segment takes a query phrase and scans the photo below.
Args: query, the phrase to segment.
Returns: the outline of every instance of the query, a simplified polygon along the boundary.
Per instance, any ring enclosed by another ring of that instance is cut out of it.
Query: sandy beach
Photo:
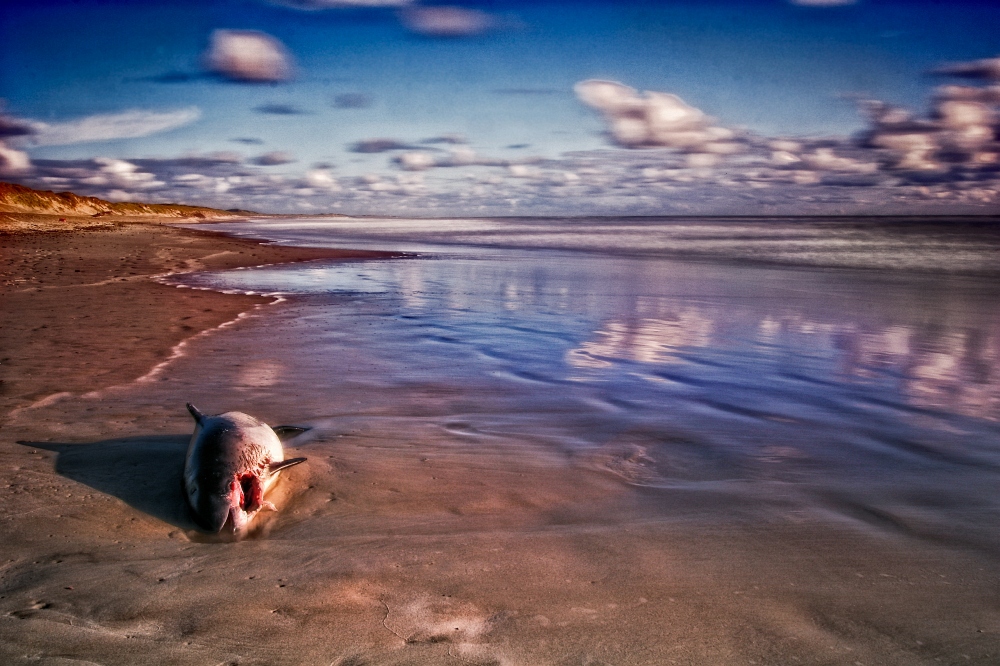
[[[487,375],[454,386],[417,376],[390,390],[378,381],[394,358],[423,353],[373,314],[373,305],[344,297],[342,328],[330,329],[301,303],[167,286],[150,279],[162,273],[321,259],[374,258],[375,253],[269,246],[205,232],[131,224],[105,230],[10,236],[3,238],[2,374],[4,420],[0,434],[0,543],[0,661],[15,664],[505,664],[988,664],[1000,658],[999,558],[990,532],[970,539],[919,514],[842,501],[838,511],[802,510],[795,485],[775,476],[770,461],[758,462],[734,483],[657,484],[675,473],[698,474],[694,458],[670,458],[641,427],[616,434],[586,451],[559,448],[543,420],[511,446],[497,437],[511,427],[500,385]],[[257,538],[221,544],[198,535],[183,507],[179,474],[192,425],[184,401],[211,411],[239,408],[272,424],[295,423],[314,428],[290,444],[310,461],[289,471],[275,495],[282,511],[268,515]],[[385,339],[366,348],[339,341],[347,334]],[[611,410],[595,401],[584,416],[598,424]],[[992,520],[995,507],[984,505],[962,515]],[[332,340],[323,350],[295,345],[319,336]]]
[[[0,3],[0,666],[1000,666],[1000,1],[715,0],[711,2],[327,0],[239,1],[11,0]]]

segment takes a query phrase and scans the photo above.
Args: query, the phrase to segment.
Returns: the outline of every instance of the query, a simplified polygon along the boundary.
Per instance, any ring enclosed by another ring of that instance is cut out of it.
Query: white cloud
[[[136,200],[135,195],[132,193],[118,189],[108,191],[104,194],[104,198],[113,202],[127,202]]]
[[[195,122],[202,114],[196,106],[174,111],[162,112],[142,110],[130,110],[118,113],[93,115],[76,120],[58,123],[31,122],[35,133],[25,140],[35,145],[63,145],[90,142],[142,137],[177,128]]]
[[[420,171],[436,167],[492,166],[508,166],[511,162],[507,160],[479,156],[474,150],[467,146],[458,145],[447,152],[434,154],[424,151],[410,151],[402,153],[393,158],[393,162],[406,171]]]
[[[93,161],[98,168],[90,175],[79,180],[83,184],[98,187],[114,187],[123,190],[145,190],[154,189],[165,185],[164,181],[157,180],[156,176],[152,173],[141,171],[138,166],[127,161],[113,158],[97,158]]]
[[[293,77],[292,59],[286,48],[280,41],[265,33],[256,31],[216,30],[212,33],[210,46],[205,57],[207,67],[210,71],[235,81],[254,83],[269,83],[286,81]]]
[[[448,165],[455,166],[472,165],[478,163],[480,159],[472,149],[466,146],[460,146],[450,151],[447,161]]]
[[[0,141],[0,175],[12,175],[28,171],[31,167],[30,159],[26,153],[10,148]]]
[[[271,166],[288,164],[296,161],[296,158],[290,153],[282,151],[272,151],[254,158],[253,163],[262,166]]]
[[[831,147],[820,147],[810,154],[801,155],[801,160],[805,165],[814,170],[821,171],[836,171],[854,173],[875,173],[878,169],[878,164],[871,162],[861,162],[852,158],[837,156]]]
[[[719,157],[717,154],[707,153],[692,153],[687,156],[686,162],[688,167],[699,169],[715,167],[719,161]]]
[[[907,170],[932,170],[940,168],[940,164],[933,159],[933,153],[937,150],[938,146],[932,135],[925,132],[897,133],[885,132],[875,134],[871,142],[873,146],[891,151],[896,155],[895,168]]]
[[[954,100],[975,101],[993,104],[1000,103],[1000,85],[988,85],[983,87],[950,85],[945,85],[937,88],[935,94],[937,98],[945,100]]]
[[[416,7],[402,11],[401,18],[404,26],[411,31],[422,35],[436,37],[467,37],[481,34],[497,26],[492,16],[482,11],[453,6],[437,6],[433,7]]]
[[[939,67],[933,70],[934,73],[944,75],[1000,81],[1000,57],[994,57],[967,62],[950,64]]]
[[[800,163],[801,159],[794,153],[786,150],[775,150],[771,153],[770,160],[774,166],[785,166]]]
[[[540,170],[536,167],[523,164],[513,164],[508,167],[510,175],[515,178],[524,178],[528,179],[533,178],[537,178],[541,176]]]
[[[305,178],[309,187],[328,191],[340,191],[340,186],[336,180],[327,170],[321,169],[315,169],[307,172]]]
[[[351,145],[350,150],[357,153],[378,153],[399,150],[406,150],[411,148],[410,144],[391,138],[371,138],[358,141]]]
[[[993,163],[991,156],[1000,150],[1000,122],[994,106],[1000,101],[1000,89],[992,85],[980,88],[964,86],[943,86],[937,89],[928,119],[916,119],[908,112],[877,101],[863,101],[862,105],[869,115],[872,125],[867,139],[870,146],[887,150],[893,159],[890,167],[895,169],[925,172],[935,171],[946,172],[950,164],[976,168],[986,167]]]
[[[433,156],[425,152],[415,151],[400,154],[395,158],[400,167],[409,171],[418,171],[427,169],[435,166],[435,160]]]
[[[628,148],[635,148],[656,146],[667,147],[687,152],[722,155],[740,151],[740,144],[734,140],[735,135],[731,130],[713,124],[712,119],[698,109],[689,105],[676,95],[659,92],[646,92],[640,95],[636,90],[617,82],[600,80],[587,80],[576,84],[574,90],[582,102],[601,112],[608,125],[609,132],[615,143]]]

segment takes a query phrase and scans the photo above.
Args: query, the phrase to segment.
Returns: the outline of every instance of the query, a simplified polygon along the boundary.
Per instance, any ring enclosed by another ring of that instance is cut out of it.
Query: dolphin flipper
[[[281,425],[271,428],[282,442],[295,437],[311,429],[312,428],[287,425]]]
[[[269,472],[273,475],[289,467],[305,462],[307,459],[303,457],[298,457],[272,463],[269,466]]]
[[[201,424],[205,417],[206,416],[191,403],[186,403],[187,408],[196,422],[196,423]]]

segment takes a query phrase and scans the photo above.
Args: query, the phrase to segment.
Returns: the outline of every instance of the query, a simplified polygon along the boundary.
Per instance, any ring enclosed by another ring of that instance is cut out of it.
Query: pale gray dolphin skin
[[[279,472],[306,460],[302,458],[284,459],[282,444],[273,428],[242,412],[229,412],[212,416],[205,415],[189,403],[187,408],[195,420],[196,426],[187,452],[184,474],[185,491],[196,522],[204,529],[213,533],[225,532],[235,534],[246,530],[257,513],[264,508],[275,510],[275,506],[263,498],[275,481]],[[293,427],[278,427],[285,432],[303,431]]]

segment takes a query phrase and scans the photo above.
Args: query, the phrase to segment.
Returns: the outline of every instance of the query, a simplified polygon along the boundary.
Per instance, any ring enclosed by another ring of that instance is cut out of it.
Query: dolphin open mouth
[[[234,504],[247,513],[255,512],[261,508],[263,501],[263,486],[259,477],[253,474],[244,474],[236,477],[234,484],[235,496]]]
[[[263,485],[259,477],[251,473],[244,474],[235,475],[230,484],[230,504],[227,517],[220,531],[237,534],[247,527],[254,514],[263,507]]]

